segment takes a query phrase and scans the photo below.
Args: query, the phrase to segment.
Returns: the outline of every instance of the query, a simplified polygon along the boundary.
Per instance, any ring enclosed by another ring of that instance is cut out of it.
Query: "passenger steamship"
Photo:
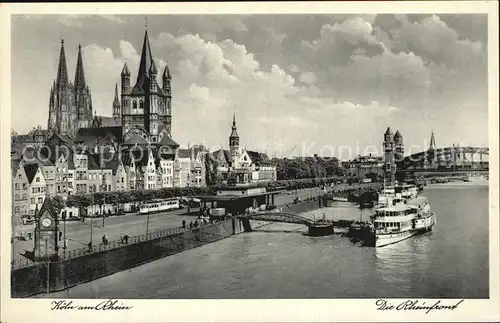
[[[375,210],[375,214],[372,218],[371,230],[366,230],[362,239],[367,246],[380,247],[399,242],[409,238],[420,233],[431,231],[436,224],[436,219],[435,215],[431,210],[430,206],[426,197],[417,197],[408,199],[402,198],[400,194],[396,194],[392,199],[388,197],[388,205]]]

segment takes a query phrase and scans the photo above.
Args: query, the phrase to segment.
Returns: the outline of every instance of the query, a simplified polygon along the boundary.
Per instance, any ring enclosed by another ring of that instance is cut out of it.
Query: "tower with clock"
[[[34,235],[34,256],[36,260],[53,260],[57,259],[58,253],[58,242],[57,238],[58,231],[57,214],[52,202],[51,196],[46,196],[46,197],[39,212],[35,212],[35,223],[36,223]]]

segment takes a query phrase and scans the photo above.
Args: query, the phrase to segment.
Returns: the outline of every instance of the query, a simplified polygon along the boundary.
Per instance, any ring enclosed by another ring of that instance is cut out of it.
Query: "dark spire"
[[[392,134],[392,132],[390,128],[391,127],[388,127],[385,133],[386,136]]]
[[[117,85],[115,82],[115,91],[114,102],[119,102],[118,95]]]
[[[151,65],[149,69],[149,75],[155,75],[157,74],[157,70],[156,66],[154,62],[154,60],[152,60],[151,63]]]
[[[75,79],[74,84],[76,89],[84,89],[86,88],[85,79],[84,73],[82,56],[81,51],[81,45],[79,45],[78,48],[77,66],[76,67]]]
[[[67,87],[68,85],[68,79],[67,66],[65,57],[64,44],[64,40],[61,40],[61,47],[60,54],[59,63],[56,82],[57,86],[57,88]]]
[[[148,72],[150,68],[153,61],[153,59],[150,46],[148,34],[146,29],[144,37],[143,45],[141,54],[141,58],[137,77],[137,85],[143,86],[144,80],[148,78]]]
[[[168,67],[168,64],[166,64],[165,67],[163,74],[163,78],[170,79],[171,79],[171,76],[170,71]]]
[[[434,150],[432,149],[436,149],[436,147],[434,133],[432,132],[431,134],[431,138],[430,145],[429,149]]]
[[[239,136],[237,132],[237,128],[235,118],[235,113],[233,113],[233,118],[232,131],[230,137],[231,138],[239,138]]]
[[[126,63],[126,61],[122,70],[121,74],[122,78],[124,76],[130,76],[130,73],[127,65]]]
[[[402,135],[400,134],[399,130],[397,130],[394,136],[394,139],[402,139]]]

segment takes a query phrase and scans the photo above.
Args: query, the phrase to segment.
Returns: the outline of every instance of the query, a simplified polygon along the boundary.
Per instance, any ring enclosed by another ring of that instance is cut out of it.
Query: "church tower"
[[[231,166],[234,168],[238,168],[238,161],[240,156],[239,145],[239,136],[237,132],[237,130],[235,118],[235,114],[233,114],[233,118],[232,131],[229,137],[229,143],[231,158]]]
[[[78,128],[83,128],[90,127],[92,122],[92,108],[90,90],[86,84],[85,79],[81,49],[81,45],[78,45],[78,51],[77,64],[76,68],[74,86],[74,95],[75,99],[76,115],[78,124]]]
[[[61,44],[57,75],[50,92],[49,103],[49,115],[47,128],[50,134],[54,133],[74,137],[79,127],[89,127],[92,119],[92,108],[90,91],[88,86],[85,81],[81,51],[81,45],[79,48],[75,78],[75,84],[69,82],[65,55],[64,40],[61,40]]]
[[[158,71],[151,50],[147,29],[145,31],[138,73],[135,85],[131,89],[130,80],[130,73],[126,64],[124,66],[121,75],[121,86],[122,90],[121,97],[121,109],[122,129],[125,140],[130,136],[134,135],[138,135],[146,139],[152,144],[159,144],[163,136],[171,137],[171,103],[170,80],[170,73],[167,66],[163,74],[163,88],[158,85],[157,78]]]
[[[115,93],[113,103],[113,118],[116,120],[117,124],[120,124],[121,120],[121,107],[120,102],[118,98],[118,93],[117,84],[115,84]]]
[[[384,173],[385,177],[384,184],[390,185],[394,185],[395,181],[396,168],[395,163],[394,152],[395,154],[395,148],[394,135],[389,126],[384,135],[384,144],[383,142],[384,150]]]
[[[396,163],[397,163],[402,161],[404,157],[404,150],[403,137],[399,131],[400,130],[397,130],[394,136],[395,152],[395,159]]]

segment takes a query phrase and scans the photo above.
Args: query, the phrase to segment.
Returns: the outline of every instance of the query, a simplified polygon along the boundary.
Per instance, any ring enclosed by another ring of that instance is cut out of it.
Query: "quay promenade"
[[[183,220],[188,223],[196,220],[197,209],[193,208],[191,215],[187,214],[187,209],[182,209],[174,211],[149,214],[149,221],[147,215],[127,214],[119,216],[111,216],[105,219],[103,224],[102,218],[85,219],[85,222],[75,221],[67,221],[66,226],[67,249],[64,251],[61,247],[59,251],[61,256],[74,250],[79,250],[86,247],[91,240],[91,233],[93,245],[99,245],[104,234],[110,242],[119,240],[121,235],[125,234],[129,236],[137,236],[146,234],[146,232],[151,233],[180,227]],[[325,193],[321,188],[315,188],[301,189],[288,191],[276,196],[275,205],[280,206],[292,204],[295,198],[303,200]],[[14,267],[22,266],[33,263],[24,256],[25,252],[33,250],[33,240],[22,241],[14,239],[13,247],[14,247],[13,257],[14,261]],[[367,185],[361,184],[340,184],[327,188],[327,192],[348,190],[354,190]],[[34,225],[16,226],[15,233],[22,232],[33,232]],[[60,229],[63,230],[64,223],[60,222]]]

